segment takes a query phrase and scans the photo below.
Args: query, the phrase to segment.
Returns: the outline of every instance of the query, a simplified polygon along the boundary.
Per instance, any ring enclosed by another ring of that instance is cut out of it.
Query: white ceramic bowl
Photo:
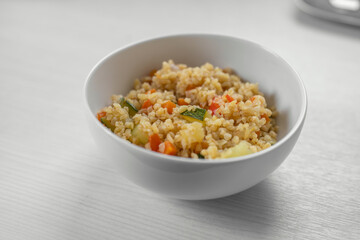
[[[139,42],[116,50],[104,58],[93,68],[86,81],[84,91],[87,118],[91,132],[97,144],[103,152],[107,159],[113,160],[122,175],[139,186],[162,195],[174,198],[193,200],[209,199],[222,197],[234,194],[253,186],[263,180],[281,164],[293,148],[299,136],[305,119],[307,104],[307,99],[304,86],[298,75],[285,61],[275,54],[259,45],[249,41],[228,36],[201,34],[188,34],[162,37]],[[152,69],[161,67],[161,62],[172,59],[177,63],[184,63],[190,66],[198,66],[208,62],[223,68],[230,67],[245,80],[259,83],[260,90],[265,93],[270,106],[275,104],[279,113],[277,121],[280,128],[277,143],[269,148],[258,153],[236,158],[209,160],[197,160],[166,155],[146,150],[118,137],[100,123],[96,118],[96,113],[102,108],[111,103],[110,98],[112,94],[126,94],[133,86],[134,79],[148,74]]]

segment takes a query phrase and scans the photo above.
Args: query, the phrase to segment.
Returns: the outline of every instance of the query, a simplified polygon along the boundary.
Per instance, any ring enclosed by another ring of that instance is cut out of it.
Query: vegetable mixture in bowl
[[[135,80],[134,88],[126,96],[118,95],[112,95],[112,105],[104,108],[97,114],[98,119],[108,128],[118,136],[144,148],[166,154],[194,158],[202,158],[209,159],[237,157],[257,152],[267,148],[276,142],[277,132],[277,126],[275,121],[276,111],[267,107],[266,99],[258,89],[258,85],[253,83],[245,82],[229,69],[222,69],[207,63],[199,67],[188,67],[184,64],[175,64],[171,59],[167,62],[163,62],[161,69],[152,71],[148,76]]]

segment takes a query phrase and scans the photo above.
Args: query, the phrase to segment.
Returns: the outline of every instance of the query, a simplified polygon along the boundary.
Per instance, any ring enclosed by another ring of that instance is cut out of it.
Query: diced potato
[[[203,125],[198,122],[193,122],[183,126],[183,129],[179,131],[179,136],[183,145],[183,147],[188,147],[192,146],[192,144],[196,143],[200,143],[204,140],[205,134],[204,130]]]
[[[205,136],[204,130],[202,126],[202,125],[199,124],[194,122],[193,124],[192,122],[193,132],[191,133],[193,136],[195,140],[196,138],[195,142],[202,142]]]
[[[241,141],[240,143],[233,147],[226,150],[221,153],[220,157],[223,158],[229,158],[242,156],[254,153],[250,148],[251,144],[246,141]]]
[[[132,131],[132,141],[136,144],[140,144],[145,145],[148,141],[148,136],[146,132],[144,132],[139,123],[138,125],[136,125]]]

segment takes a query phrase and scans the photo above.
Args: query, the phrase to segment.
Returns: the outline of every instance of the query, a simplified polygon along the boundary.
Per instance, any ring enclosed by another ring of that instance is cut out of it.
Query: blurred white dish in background
[[[356,26],[360,26],[360,4],[359,0],[296,0],[296,4],[298,8],[307,13],[311,15],[333,21],[339,22]]]
[[[357,0],[329,0],[330,4],[335,7],[340,9],[354,11],[358,11],[360,8],[360,2]]]

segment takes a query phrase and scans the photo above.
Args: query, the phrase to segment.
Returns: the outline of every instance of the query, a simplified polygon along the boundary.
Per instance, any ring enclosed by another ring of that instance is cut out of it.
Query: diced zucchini
[[[198,120],[203,121],[206,113],[206,109],[198,108],[194,109],[196,110],[189,111],[187,110],[181,113],[181,115],[185,116],[189,116],[190,117]]]
[[[198,153],[200,154],[197,154],[199,159],[205,159],[205,158],[202,154]]]
[[[210,117],[211,117],[211,115],[206,109],[198,108],[194,109],[196,110],[189,111],[187,110],[181,113],[182,117],[189,122],[199,122],[203,124],[205,124],[205,118]]]
[[[242,156],[247,155],[253,153],[253,152],[250,148],[251,144],[246,141],[241,141],[240,143],[235,146],[224,151],[220,154],[220,157],[223,158],[229,158]]]
[[[111,124],[111,121],[107,120],[106,117],[102,117],[101,120],[101,122],[108,128],[112,130],[110,131],[114,131],[115,127],[115,125]]]
[[[187,116],[182,116],[183,118],[184,119],[188,121],[189,122],[196,122],[194,121],[202,123],[204,122],[197,119]]]
[[[120,105],[123,107],[128,107],[129,116],[132,117],[138,112],[137,108],[134,105],[124,98],[121,98],[120,101]]]
[[[139,123],[138,125],[136,125],[132,131],[132,139],[133,143],[138,144],[140,144],[145,145],[148,141],[148,136],[146,132],[144,132]]]

